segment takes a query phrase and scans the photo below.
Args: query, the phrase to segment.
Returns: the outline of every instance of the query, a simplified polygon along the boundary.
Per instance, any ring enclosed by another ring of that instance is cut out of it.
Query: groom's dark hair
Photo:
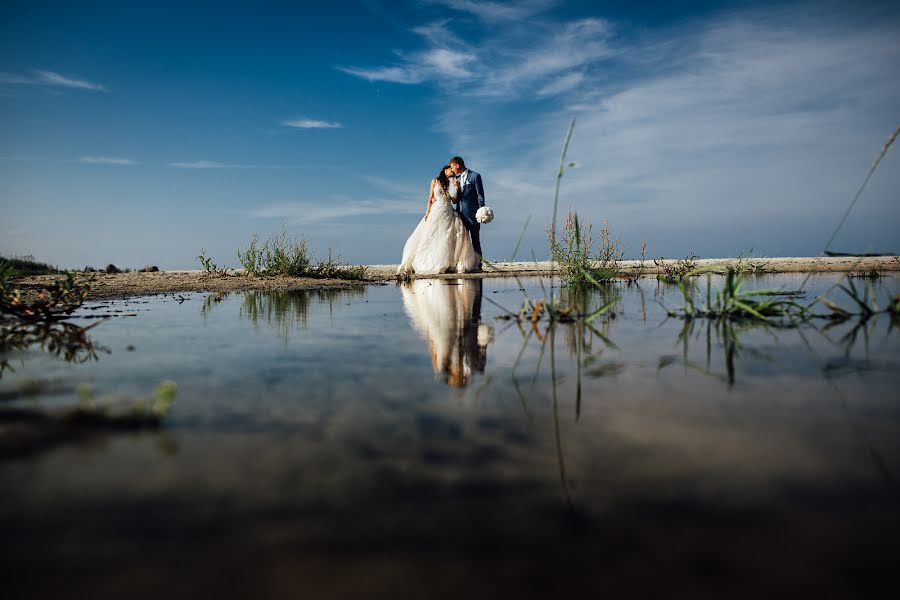
[[[464,160],[459,156],[455,156],[448,162],[458,164],[461,168],[465,169],[466,168]]]

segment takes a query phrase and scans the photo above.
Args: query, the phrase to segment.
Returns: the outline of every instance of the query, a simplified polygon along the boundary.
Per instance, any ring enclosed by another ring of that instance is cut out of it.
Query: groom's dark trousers
[[[473,219],[471,220],[463,214],[461,212],[460,215],[464,225],[470,235],[474,249],[479,258],[479,265],[481,262],[482,251],[480,241],[480,224]]]
[[[467,230],[469,231],[475,252],[479,255],[479,264],[481,264],[482,249],[480,242],[480,225],[475,218],[478,208],[485,206],[484,191],[480,174],[469,169],[465,184],[461,190],[457,205],[457,209]]]

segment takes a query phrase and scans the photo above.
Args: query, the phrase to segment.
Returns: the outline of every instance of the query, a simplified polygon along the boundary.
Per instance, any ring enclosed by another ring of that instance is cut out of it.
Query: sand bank
[[[229,270],[227,275],[210,275],[201,271],[165,271],[145,273],[141,272],[111,274],[99,273],[91,274],[90,300],[130,297],[165,293],[204,292],[223,292],[243,290],[293,290],[344,287],[394,281],[397,265],[372,265],[367,268],[368,280],[360,282],[342,280],[281,277],[251,277]],[[900,271],[900,256],[887,257],[809,257],[734,259],[696,259],[695,266],[742,264],[773,273],[802,272],[855,272],[876,269],[887,271]],[[497,262],[485,267],[485,272],[463,277],[495,277],[541,275],[551,274],[552,265],[548,262]],[[622,261],[621,266],[625,273],[654,276],[663,270],[650,259],[641,265],[640,261]],[[15,284],[30,296],[59,276],[33,276],[17,280]],[[436,277],[445,278],[461,277],[453,273]],[[664,264],[676,264],[676,260],[666,260]]]

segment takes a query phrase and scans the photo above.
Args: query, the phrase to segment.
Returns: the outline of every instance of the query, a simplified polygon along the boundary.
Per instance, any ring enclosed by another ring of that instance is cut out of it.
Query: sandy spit
[[[345,287],[393,282],[398,265],[370,265],[367,269],[368,280],[360,282],[342,280],[281,277],[248,277],[237,271],[228,271],[226,275],[211,275],[201,271],[166,271],[145,273],[141,272],[111,274],[97,273],[84,275],[90,283],[89,300],[131,297],[167,293],[202,292],[223,292],[243,290],[294,290]],[[855,272],[876,269],[887,271],[900,271],[900,256],[882,257],[817,257],[725,259],[696,259],[695,266],[725,266],[741,262],[762,268],[767,272],[779,273],[796,272]],[[525,276],[550,274],[553,269],[550,262],[497,262],[486,266],[484,273],[467,275],[447,274],[428,277],[435,278]],[[667,260],[657,265],[651,260],[643,262],[631,260],[621,262],[622,271],[631,275],[655,275],[662,272],[662,264],[675,264],[676,260]],[[16,280],[15,284],[26,297],[35,294],[60,276],[33,276]]]

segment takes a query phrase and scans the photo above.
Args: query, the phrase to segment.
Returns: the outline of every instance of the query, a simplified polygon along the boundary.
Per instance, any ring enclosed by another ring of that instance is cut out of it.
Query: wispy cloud
[[[131,166],[140,164],[139,162],[131,159],[118,157],[98,156],[82,156],[76,161],[82,164],[99,165],[124,166]]]
[[[412,200],[408,201],[388,200],[366,200],[360,201],[347,200],[326,204],[319,202],[305,202],[301,201],[276,204],[249,211],[249,216],[253,218],[279,220],[284,221],[291,225],[298,225],[327,222],[343,222],[350,219],[372,215],[412,214],[424,213],[423,205]]]
[[[333,122],[307,118],[301,118],[299,119],[287,120],[281,123],[283,126],[301,129],[328,129],[343,128],[343,124],[339,122]]]
[[[554,96],[577,88],[585,79],[584,73],[575,72],[560,77],[554,80],[549,82],[537,92],[538,97]]]
[[[395,66],[391,67],[378,67],[369,69],[356,67],[338,67],[338,69],[346,73],[372,82],[376,82],[380,81],[403,84],[416,84],[421,83],[426,80],[426,76],[422,73],[416,70],[406,66]]]
[[[465,96],[493,97],[499,100],[519,100],[530,97],[545,97],[576,89],[586,81],[585,71],[619,53],[610,43],[614,32],[608,21],[596,17],[561,23],[549,21],[535,24],[516,23],[505,26],[498,26],[482,40],[465,41],[453,31],[452,22],[448,20],[434,22],[414,28],[412,32],[421,37],[425,47],[418,51],[398,53],[399,59],[395,64],[370,67],[342,66],[337,68],[348,74],[374,82],[378,81],[405,84],[433,83],[449,93]],[[519,7],[488,4],[494,9],[493,16],[518,14]],[[528,11],[539,12],[550,3],[534,3]],[[462,9],[476,14],[475,3],[467,3]]]
[[[237,164],[206,160],[197,160],[193,161],[188,161],[170,162],[168,166],[184,169],[288,169],[297,167],[290,165],[276,165],[254,164]]]
[[[466,12],[484,21],[489,22],[517,21],[543,12],[559,4],[559,0],[527,0],[515,2],[501,2],[465,0],[429,0],[429,4],[442,5],[452,10]]]
[[[188,169],[214,169],[229,168],[231,165],[214,161],[202,160],[196,160],[198,161],[174,162],[169,163],[169,166]]]
[[[103,85],[83,79],[79,79],[62,75],[56,72],[43,70],[35,70],[31,75],[27,75],[12,73],[0,73],[0,84],[19,85],[36,85],[54,87],[60,87],[104,92],[108,91],[107,87]]]

